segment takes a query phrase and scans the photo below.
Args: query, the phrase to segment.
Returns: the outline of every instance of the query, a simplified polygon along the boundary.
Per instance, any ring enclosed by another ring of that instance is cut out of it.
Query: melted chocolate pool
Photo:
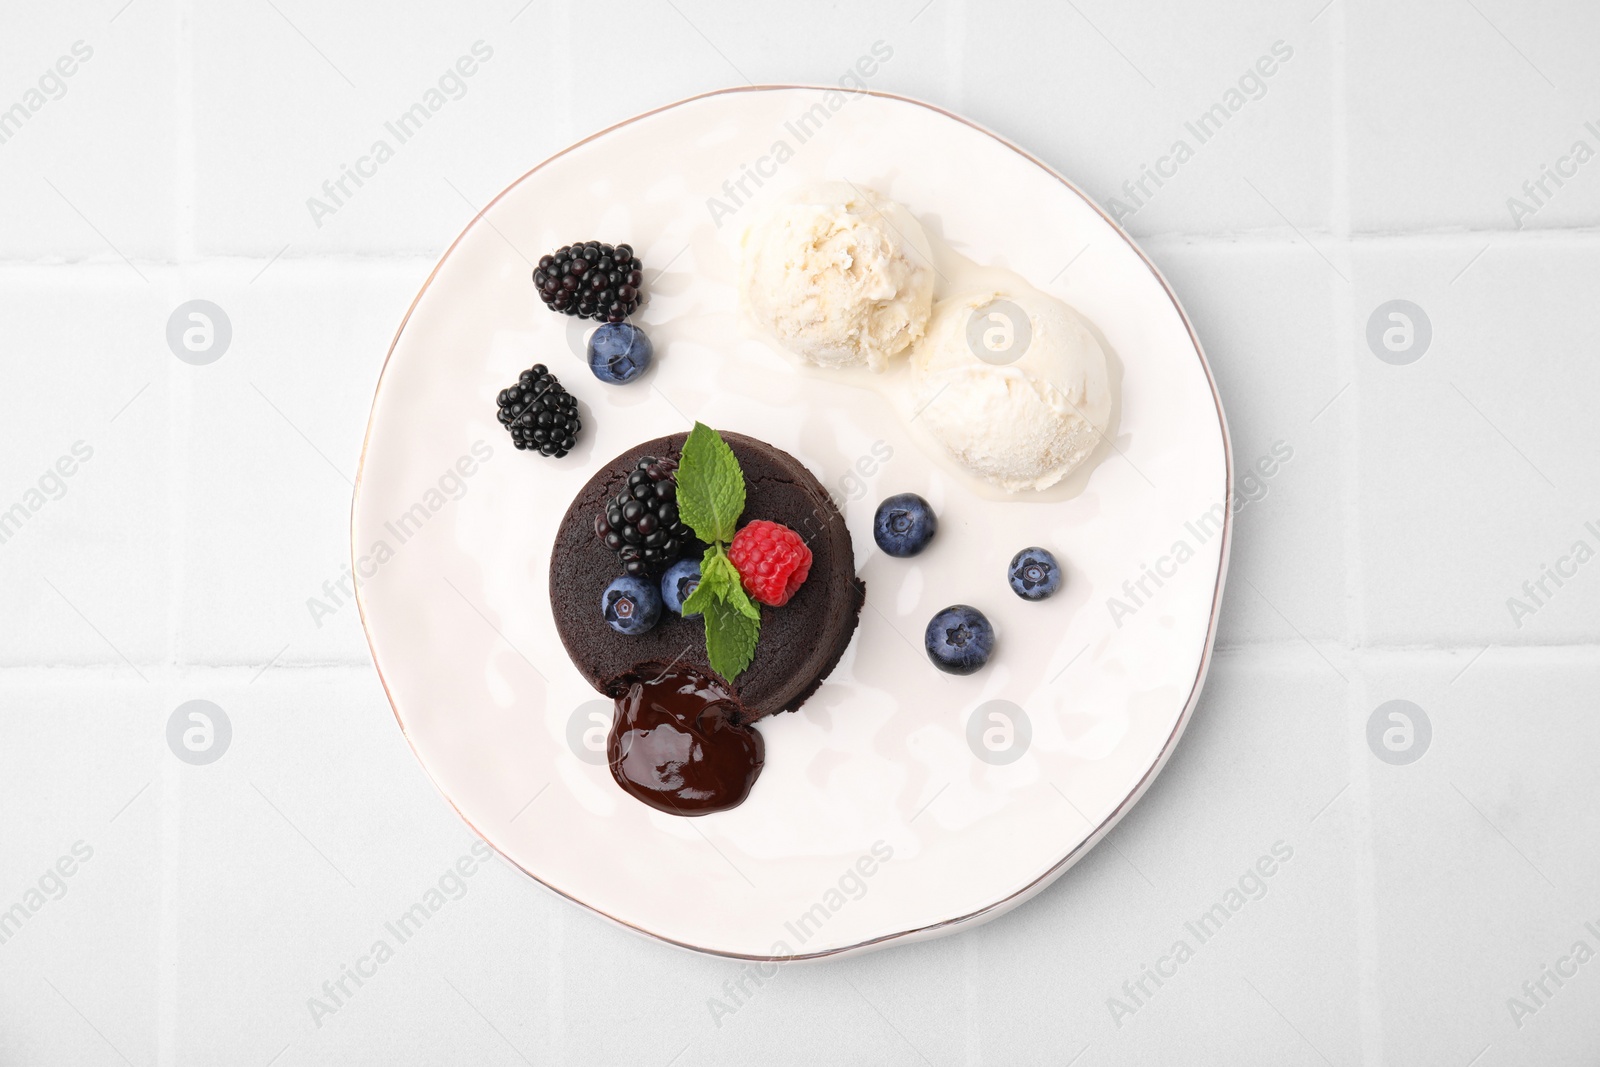
[[[643,802],[668,814],[695,816],[730,809],[745,801],[764,764],[764,744],[760,734],[749,727],[744,711],[718,680],[686,668],[644,669],[622,682],[625,686],[615,698],[616,713],[607,744],[611,773],[623,790]]]

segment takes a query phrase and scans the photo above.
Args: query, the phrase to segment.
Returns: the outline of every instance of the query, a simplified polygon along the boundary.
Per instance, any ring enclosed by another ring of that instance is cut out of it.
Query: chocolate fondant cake
[[[851,538],[842,516],[816,478],[796,458],[763,442],[735,433],[722,434],[743,470],[746,487],[745,519],[758,517],[782,524],[798,532],[814,555],[809,576],[785,606],[762,610],[761,632],[752,663],[729,685],[748,721],[801,706],[834,668],[853,635],[864,600],[864,585],[856,576]],[[613,631],[596,608],[603,589],[621,573],[617,555],[596,536],[595,519],[644,456],[678,457],[687,435],[681,433],[644,442],[602,466],[578,494],[561,522],[551,554],[550,583],[552,610],[560,637],[574,664],[598,691],[613,697],[621,696],[646,665],[673,666],[715,676],[708,660],[703,622],[668,613],[647,633],[630,636]]]

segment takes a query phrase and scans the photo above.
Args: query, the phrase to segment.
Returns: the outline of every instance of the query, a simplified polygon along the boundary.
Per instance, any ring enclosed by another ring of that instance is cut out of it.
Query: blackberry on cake
[[[619,492],[607,501],[602,512],[595,517],[595,533],[619,558],[627,575],[637,577],[658,572],[682,558],[694,540],[692,532],[680,519],[676,501],[676,461],[669,457],[646,456],[639,459]]]

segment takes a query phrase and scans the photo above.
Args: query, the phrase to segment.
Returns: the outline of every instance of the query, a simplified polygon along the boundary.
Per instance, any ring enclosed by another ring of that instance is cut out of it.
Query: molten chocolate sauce
[[[719,681],[686,668],[653,669],[649,665],[638,669],[615,700],[616,713],[607,744],[611,773],[622,789],[643,802],[669,814],[693,816],[735,808],[747,797],[765,762],[762,735],[749,727],[743,709]]]

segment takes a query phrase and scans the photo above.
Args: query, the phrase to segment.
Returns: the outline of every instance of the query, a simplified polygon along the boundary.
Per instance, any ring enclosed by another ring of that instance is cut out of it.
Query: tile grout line
[[[1308,228],[1301,231],[1323,248],[1413,246],[1431,248],[1445,246],[1478,250],[1485,240],[1492,240],[1497,249],[1508,251],[1552,245],[1591,247],[1600,243],[1600,227],[1553,227],[1521,229],[1457,229],[1404,232],[1345,232]],[[376,250],[304,254],[201,252],[194,248],[193,224],[178,223],[173,242],[188,245],[186,258],[132,257],[134,263],[155,271],[234,264],[258,266],[276,262],[291,270],[301,267],[369,269],[381,265],[411,265],[429,269],[443,253],[444,245],[430,249]],[[1304,247],[1302,240],[1280,230],[1250,230],[1246,231],[1192,232],[1175,231],[1133,236],[1134,244],[1147,251],[1162,252],[1177,248],[1217,248],[1276,249]],[[0,258],[0,272],[67,271],[98,267],[125,269],[120,260],[90,256],[78,259],[46,258]]]
[[[1354,670],[1346,691],[1346,752],[1358,842],[1352,888],[1356,913],[1358,1030],[1364,1063],[1384,1063],[1382,993],[1377,977],[1381,953],[1377,931],[1376,874],[1371,764],[1362,728],[1368,696],[1365,671]],[[1353,383],[1349,402],[1336,417],[1353,429],[1344,436],[1357,439],[1353,447],[1341,450],[1341,497],[1344,507],[1344,629],[1350,646],[1359,648],[1367,641],[1363,560],[1359,432],[1364,391],[1358,368],[1360,338],[1355,327],[1355,282],[1332,287],[1335,322],[1334,334],[1345,379]],[[1333,38],[1333,59],[1330,76],[1331,106],[1332,226],[1336,240],[1333,253],[1350,279],[1357,279],[1353,252],[1358,242],[1351,241],[1351,214],[1348,87],[1349,63],[1347,4],[1335,2],[1329,14],[1328,29]]]
[[[151,709],[153,722],[163,723],[162,710],[177,707],[175,697],[182,682],[179,666],[180,634],[186,579],[182,534],[187,530],[187,416],[191,398],[190,381],[179,372],[178,360],[169,357],[167,371],[167,558],[169,581],[166,600],[165,655],[157,669],[156,706]],[[158,729],[154,748],[160,785],[158,798],[159,886],[157,923],[156,1060],[159,1067],[171,1067],[174,1062],[178,1007],[177,970],[179,834],[182,784],[179,764],[166,750],[165,731]]]
[[[156,754],[161,766],[160,825],[160,886],[157,953],[156,1061],[159,1067],[174,1067],[177,1061],[179,1014],[179,879],[181,871],[183,787],[181,762],[167,756],[164,735]],[[194,385],[176,359],[168,360],[169,403],[168,572],[170,576],[167,635],[167,663],[164,667],[163,707],[177,706],[181,679],[176,668],[182,659],[182,625],[189,576],[184,542],[189,529],[190,491],[189,467]],[[173,7],[174,75],[174,130],[173,247],[180,277],[188,272],[182,264],[195,261],[195,146],[193,0],[177,0]],[[156,722],[164,719],[158,706]]]
[[[157,709],[150,717],[154,727],[152,745],[159,767],[158,829],[159,885],[157,909],[156,989],[156,1062],[159,1067],[175,1067],[179,1008],[179,968],[178,933],[180,922],[178,872],[181,848],[181,765],[166,749],[164,718]],[[159,691],[168,698],[164,703],[172,705],[170,685],[163,685]]]
[[[948,0],[940,5],[943,35],[942,47],[944,56],[943,84],[950,95],[950,110],[960,112],[964,110],[965,98],[965,84],[967,17],[965,0]]]
[[[175,98],[173,211],[174,225],[173,243],[174,255],[178,265],[199,261],[196,245],[196,120],[194,96],[193,0],[175,0],[175,29],[176,49],[174,78]]]
[[[1328,7],[1326,28],[1332,39],[1330,74],[1330,224],[1336,238],[1333,250],[1347,277],[1355,277],[1349,245],[1350,212],[1346,25],[1345,4],[1336,1]],[[1345,644],[1358,649],[1364,640],[1362,598],[1359,507],[1360,503],[1359,448],[1340,449],[1340,496],[1344,518],[1342,552]],[[1355,346],[1358,340],[1351,323],[1354,310],[1353,283],[1330,283],[1336,364],[1344,368],[1342,377],[1350,382],[1348,403],[1334,415],[1342,429],[1350,423],[1360,426],[1362,387],[1358,379]]]

